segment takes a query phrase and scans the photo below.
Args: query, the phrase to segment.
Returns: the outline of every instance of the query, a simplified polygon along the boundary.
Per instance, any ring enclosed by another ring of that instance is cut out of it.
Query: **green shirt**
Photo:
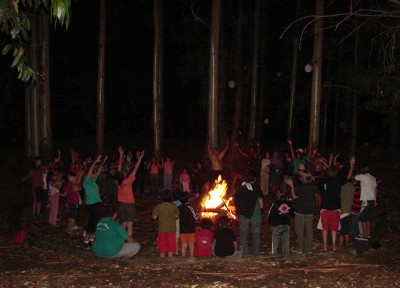
[[[342,186],[341,191],[341,213],[351,213],[352,211],[352,206],[354,195],[354,189],[355,191],[353,184],[349,182]]]
[[[159,220],[159,232],[163,233],[176,232],[176,220],[179,216],[179,211],[177,206],[171,203],[167,202],[165,202],[158,204],[153,210],[153,216],[157,216]]]
[[[117,255],[121,250],[128,236],[128,234],[121,224],[109,217],[101,218],[97,224],[95,241],[92,248],[93,252],[98,256],[105,257],[113,257]]]
[[[83,184],[84,190],[85,188],[86,198],[86,204],[90,205],[93,204],[97,203],[102,202],[101,199],[99,192],[99,188],[96,182],[98,175],[96,174],[91,182],[90,178],[87,175],[85,178]]]
[[[305,157],[303,157],[299,159],[298,158],[294,158],[292,161],[293,165],[293,173],[296,175],[300,173],[298,172],[300,172],[298,168],[299,164],[306,164],[307,158]]]
[[[258,220],[262,218],[262,212],[259,204],[259,200],[262,198],[259,197],[256,202],[255,209],[254,208],[253,214],[251,220]]]

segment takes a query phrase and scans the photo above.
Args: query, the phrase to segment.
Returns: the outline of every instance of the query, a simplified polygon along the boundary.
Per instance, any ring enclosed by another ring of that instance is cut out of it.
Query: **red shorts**
[[[176,252],[176,234],[175,232],[171,232],[165,233],[159,232],[158,235],[158,239],[157,241],[159,253],[165,253],[172,252]]]
[[[337,210],[323,210],[321,213],[322,230],[338,231],[340,220],[340,212]]]

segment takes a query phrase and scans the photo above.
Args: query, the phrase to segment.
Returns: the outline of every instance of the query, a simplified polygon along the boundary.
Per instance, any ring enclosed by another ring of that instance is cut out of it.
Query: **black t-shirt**
[[[194,209],[190,206],[185,204],[183,204],[178,207],[180,213],[179,216],[180,222],[179,220],[180,228],[180,233],[187,234],[195,233],[195,222],[197,219]]]
[[[296,186],[295,187],[295,194],[297,197],[294,202],[296,212],[302,214],[312,214],[314,213],[315,205],[315,197],[318,193],[318,187],[314,184],[310,183],[312,184],[300,184]]]
[[[345,178],[338,176],[335,177],[330,177],[317,179],[317,184],[320,190],[321,198],[321,208],[323,209],[332,210],[341,209],[341,187],[347,182]]]
[[[216,244],[214,250],[214,254],[219,257],[223,258],[224,257],[229,256],[234,254],[235,250],[233,243],[236,239],[236,235],[235,235],[234,231],[226,227],[220,227],[222,228],[217,228],[214,233],[214,238],[216,242]]]
[[[243,215],[246,219],[251,219],[257,202],[257,199],[263,196],[263,192],[259,186],[255,184],[251,184],[247,183],[247,185],[251,185],[249,190],[246,184],[242,185],[236,193],[235,195],[235,199],[236,213],[239,215]]]

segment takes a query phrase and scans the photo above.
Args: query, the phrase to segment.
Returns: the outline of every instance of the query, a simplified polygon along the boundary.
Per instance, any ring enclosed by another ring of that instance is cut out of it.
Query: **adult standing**
[[[362,201],[362,205],[361,212],[359,216],[359,221],[362,225],[363,238],[366,239],[370,238],[371,226],[371,221],[373,217],[375,207],[377,203],[376,201],[377,193],[377,185],[376,178],[370,174],[368,166],[364,165],[360,170],[360,174],[356,175],[355,178],[358,181],[360,181],[361,188],[361,192],[360,199]]]
[[[253,255],[259,255],[260,237],[260,232],[262,216],[263,201],[261,188],[255,183],[256,179],[256,171],[253,169],[248,169],[245,173],[245,180],[234,196],[235,201],[236,211],[239,216],[240,234],[240,243],[244,255],[249,253],[247,241],[248,235],[248,230],[251,223],[252,227],[253,245]]]
[[[120,156],[119,159],[118,172],[116,180],[117,184],[118,206],[118,211],[123,227],[126,229],[129,236],[133,236],[133,220],[135,213],[136,208],[135,205],[135,199],[132,187],[135,180],[135,176],[140,165],[142,159],[144,155],[144,151],[141,152],[137,162],[136,162],[135,166],[130,174],[122,171],[122,168],[124,160],[124,149],[120,146],[118,150]]]
[[[323,242],[324,250],[327,251],[327,247],[328,231],[331,231],[332,246],[332,250],[336,252],[336,245],[337,233],[339,226],[340,219],[341,197],[341,189],[344,184],[346,184],[347,180],[351,178],[353,172],[355,161],[354,157],[350,157],[350,167],[347,179],[338,175],[338,170],[336,166],[331,166],[328,170],[328,177],[324,178],[320,178],[317,183],[320,189],[321,199],[321,216],[322,228]]]
[[[208,151],[208,158],[209,156],[211,162],[210,177],[209,181],[214,181],[218,176],[222,174],[223,166],[223,159],[226,153],[229,146],[229,142],[227,141],[226,147],[220,152],[216,148],[212,149],[210,141],[208,141],[207,149]]]
[[[270,167],[271,163],[270,154],[269,152],[266,152],[265,156],[266,157],[261,159],[260,178],[260,186],[262,190],[264,195],[268,195],[269,189],[269,182],[270,174],[269,176]]]
[[[118,215],[115,207],[111,206],[107,209],[105,217],[100,219],[97,224],[96,233],[96,238],[93,245],[92,249],[94,253],[98,256],[102,257],[113,258],[123,257],[128,258],[132,257],[138,253],[140,249],[140,245],[135,239],[128,235],[128,234],[124,228],[120,223],[116,221]]]
[[[296,186],[293,185],[293,181],[290,177],[286,177],[285,181],[292,190],[294,194],[292,197],[294,198],[295,215],[296,248],[292,252],[299,253],[312,253],[313,231],[313,217],[315,206],[315,199],[318,193],[318,188],[315,184],[311,172],[305,171],[300,173],[299,182]]]
[[[83,186],[85,190],[86,196],[86,203],[88,218],[84,243],[89,245],[89,241],[95,241],[93,236],[96,229],[96,225],[99,219],[99,213],[100,205],[102,201],[99,192],[99,187],[96,182],[98,178],[102,171],[104,163],[108,159],[105,156],[102,161],[102,156],[98,155],[95,161],[91,165],[83,182]]]

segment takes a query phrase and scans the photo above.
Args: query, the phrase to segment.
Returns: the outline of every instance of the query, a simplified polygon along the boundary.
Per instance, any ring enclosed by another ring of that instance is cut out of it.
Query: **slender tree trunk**
[[[39,134],[39,121],[38,100],[39,96],[38,89],[38,80],[30,82],[28,87],[29,91],[28,95],[29,99],[25,102],[27,113],[26,111],[26,116],[30,118],[25,120],[30,123],[27,123],[26,127],[29,128],[29,133],[27,130],[25,135],[29,135],[29,145],[30,155],[26,155],[34,157],[40,155]],[[30,19],[31,25],[30,49],[29,54],[30,65],[34,71],[39,71],[38,34],[38,18],[37,12],[38,11],[34,10]]]
[[[325,152],[326,152],[326,142],[327,126],[328,110],[329,98],[330,98],[328,94],[325,98],[324,113],[323,124],[322,147],[322,151]]]
[[[318,147],[319,141],[320,110],[321,94],[322,91],[321,86],[322,71],[323,49],[323,22],[322,18],[318,18],[315,23],[314,34],[313,66],[312,88],[311,99],[310,127],[309,138],[309,146]],[[324,0],[316,0],[316,17],[323,16],[324,12]]]
[[[212,6],[212,21],[210,41],[210,63],[209,78],[210,76],[209,85],[209,98],[208,121],[208,136],[212,147],[218,147],[218,87],[219,55],[219,42],[220,26],[220,22],[221,0],[214,0]]]
[[[105,52],[106,38],[105,40],[106,32],[106,0],[100,0],[99,31],[98,57],[98,67],[97,90],[97,110],[96,133],[96,138],[97,154],[104,154],[104,125],[105,121],[104,112],[104,89],[105,67]]]
[[[53,153],[52,150],[51,116],[50,97],[50,83],[49,40],[49,12],[46,8],[41,8],[39,14],[39,35],[39,47],[40,61],[39,65],[40,77],[38,78],[39,104],[39,122],[40,144],[40,152],[41,156],[45,162],[48,161]]]
[[[239,5],[239,13],[237,23],[236,41],[235,62],[235,70],[236,90],[234,111],[233,118],[233,123],[231,139],[231,143],[238,143],[240,124],[241,115],[243,98],[243,94],[242,61],[242,22],[243,12],[244,0],[240,0]],[[233,150],[235,146],[231,146]]]
[[[353,97],[352,110],[352,121],[351,140],[351,154],[354,155],[355,155],[356,150],[357,146],[358,124],[358,92],[356,89],[353,93]]]
[[[31,85],[27,85],[25,88],[25,156],[27,157],[31,157],[33,156],[32,151],[32,140],[31,131],[32,133],[31,124],[31,104],[32,92]]]
[[[154,44],[153,67],[153,118],[154,140],[154,150],[155,156],[159,159],[161,156],[162,130],[162,112],[163,108],[162,85],[162,65],[163,61],[162,54],[162,4],[162,0],[154,0]]]
[[[292,46],[293,44],[292,51],[292,59],[291,76],[290,95],[289,108],[288,123],[287,138],[290,138],[293,130],[293,118],[295,103],[296,90],[297,82],[297,73],[298,63],[299,37],[297,32],[293,38]],[[301,0],[297,0],[296,3],[296,11],[299,11],[301,7]]]
[[[335,99],[334,116],[333,133],[333,151],[336,152],[337,146],[337,140],[338,116],[339,97],[339,92],[337,92]]]
[[[258,109],[257,113],[256,134],[256,139],[261,139],[263,128],[265,124],[264,123],[265,99],[266,95],[265,91],[266,83],[266,49],[267,39],[266,35],[267,29],[266,20],[267,18],[266,13],[267,5],[267,1],[261,1],[260,12],[260,40],[259,63],[259,71],[260,75],[258,81]]]
[[[256,140],[256,130],[257,108],[256,110],[258,99],[258,74],[259,36],[260,24],[259,26],[260,20],[260,0],[255,0],[254,15],[253,41],[252,58],[252,76],[251,91],[250,112],[249,143],[254,144]]]
[[[221,24],[220,40],[219,55],[219,82],[218,91],[219,89],[218,96],[218,125],[219,139],[222,143],[226,142],[227,138],[225,126],[225,98],[226,84],[225,61],[225,37],[223,27]],[[223,18],[224,17],[223,12],[223,5],[222,7],[220,17],[220,23],[224,23]]]

